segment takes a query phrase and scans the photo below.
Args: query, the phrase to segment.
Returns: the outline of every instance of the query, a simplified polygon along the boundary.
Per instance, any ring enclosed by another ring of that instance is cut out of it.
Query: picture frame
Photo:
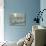
[[[26,25],[26,17],[24,13],[12,13],[10,16],[10,25],[17,26],[22,26]]]

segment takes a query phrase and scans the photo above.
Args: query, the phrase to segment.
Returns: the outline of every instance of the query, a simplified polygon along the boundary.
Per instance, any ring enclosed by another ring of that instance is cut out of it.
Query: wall
[[[40,8],[41,10],[46,9],[46,0],[41,0],[40,3]],[[46,11],[45,11],[42,16],[44,20],[42,21],[44,22],[40,21],[40,25],[45,26],[46,28]],[[45,44],[46,42],[46,37],[45,39]],[[45,34],[45,36],[46,36],[46,35]]]
[[[3,5],[4,7],[3,0],[0,0],[0,42],[2,42],[4,41],[4,10]],[[2,43],[0,43],[0,44],[1,44]]]
[[[4,0],[4,30],[5,40],[10,41],[17,41],[21,38],[25,36],[29,31],[31,31],[34,17],[38,16],[35,14],[35,13],[39,11],[40,7],[40,0]],[[25,13],[26,17],[26,26],[11,26],[9,23],[9,17],[10,13],[14,13],[12,12],[20,12]]]
[[[41,20],[40,25],[41,25],[46,27],[46,19],[45,21],[46,17],[46,11],[44,11],[42,16],[44,20],[43,19],[43,23]],[[41,0],[40,3],[40,7],[41,11],[44,9],[46,9],[46,0]]]

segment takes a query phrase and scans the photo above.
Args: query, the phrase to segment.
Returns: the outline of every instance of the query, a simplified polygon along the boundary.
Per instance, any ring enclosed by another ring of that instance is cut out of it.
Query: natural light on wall
[[[0,42],[3,42],[4,40],[4,7],[3,9],[4,5],[4,0],[0,0]]]

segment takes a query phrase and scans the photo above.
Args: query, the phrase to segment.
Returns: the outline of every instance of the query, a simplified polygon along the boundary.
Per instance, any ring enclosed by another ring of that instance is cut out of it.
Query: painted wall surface
[[[43,22],[42,21],[40,21],[40,25],[45,26],[46,27],[46,11],[43,13],[42,17],[43,17]],[[42,0],[40,1],[40,8],[41,10],[46,9],[46,0]],[[45,40],[45,44],[46,44],[46,40]],[[46,36],[46,35],[45,35]],[[45,39],[46,39],[46,38]]]
[[[4,36],[5,40],[10,41],[17,41],[21,38],[25,36],[29,31],[31,31],[34,17],[38,16],[35,14],[35,13],[39,11],[40,7],[40,0],[4,0],[4,32],[5,38]],[[26,26],[11,26],[9,23],[9,16],[12,12],[13,14],[15,12],[20,12],[25,13],[26,17]]]
[[[42,18],[43,16],[43,23],[41,20],[40,25],[41,25],[46,27],[46,10],[43,12]],[[41,0],[40,3],[40,7],[41,11],[44,9],[46,9],[46,4],[46,0]]]
[[[4,40],[4,7],[3,9],[4,4],[3,0],[0,0],[0,42],[3,42]],[[0,44],[0,46],[1,46],[1,45]]]

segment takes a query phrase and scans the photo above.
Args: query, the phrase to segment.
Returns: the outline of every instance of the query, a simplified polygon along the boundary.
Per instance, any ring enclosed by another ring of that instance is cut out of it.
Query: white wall
[[[4,7],[3,9],[4,4],[3,0],[0,0],[0,42],[4,41]]]

